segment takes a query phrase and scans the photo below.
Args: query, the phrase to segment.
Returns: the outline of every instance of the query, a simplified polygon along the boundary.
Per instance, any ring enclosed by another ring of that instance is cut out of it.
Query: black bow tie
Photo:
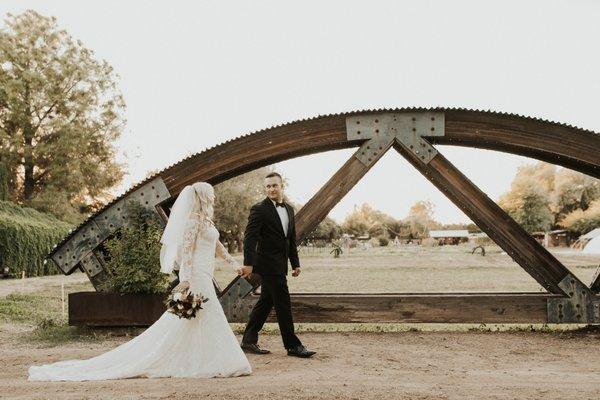
[[[276,203],[275,206],[278,207],[283,207],[285,208],[284,204],[282,201],[281,203],[275,202]]]

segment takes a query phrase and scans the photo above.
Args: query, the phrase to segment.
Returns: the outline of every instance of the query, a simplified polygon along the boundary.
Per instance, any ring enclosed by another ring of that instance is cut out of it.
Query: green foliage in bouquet
[[[31,208],[20,206],[8,201],[0,201],[0,268],[8,267],[10,277],[20,277],[24,270],[27,277],[57,274],[61,272],[53,262],[44,260],[46,256],[57,242],[68,233],[71,225],[57,219],[52,215],[40,212]]]
[[[138,203],[130,203],[124,209],[127,214],[128,222],[125,227],[121,228],[117,236],[107,241],[106,248],[108,252],[107,267],[112,275],[109,280],[110,290],[121,294],[136,293],[149,293],[156,294],[165,292],[169,281],[167,275],[160,272],[160,238],[163,230],[155,213],[146,209]]]

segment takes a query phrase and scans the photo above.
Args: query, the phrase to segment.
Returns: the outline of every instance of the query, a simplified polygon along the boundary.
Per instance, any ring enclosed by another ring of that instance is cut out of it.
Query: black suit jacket
[[[289,205],[285,204],[289,219],[288,234],[286,238],[281,221],[274,205],[268,197],[261,202],[254,204],[251,208],[244,236],[244,265],[253,266],[253,272],[262,275],[288,275],[288,258],[293,268],[300,267],[296,244],[296,234],[294,216],[294,211]]]

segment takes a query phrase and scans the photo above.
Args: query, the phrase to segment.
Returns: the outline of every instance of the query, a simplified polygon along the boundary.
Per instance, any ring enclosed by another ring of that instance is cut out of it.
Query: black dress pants
[[[291,310],[291,304],[287,280],[285,275],[261,275],[262,279],[261,286],[261,294],[259,299],[252,310],[242,339],[243,343],[253,344],[257,344],[259,331],[261,330],[273,307],[275,307],[276,314],[284,346],[287,350],[302,344],[295,334]]]

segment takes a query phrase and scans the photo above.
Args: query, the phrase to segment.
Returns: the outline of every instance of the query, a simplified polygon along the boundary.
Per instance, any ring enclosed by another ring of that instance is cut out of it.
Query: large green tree
[[[526,165],[520,167],[511,185],[511,189],[500,198],[499,205],[528,231],[541,231],[560,226],[566,227],[579,233],[581,226],[593,225],[594,217],[586,222],[586,218],[595,213],[584,213],[595,201],[600,200],[600,181],[579,172],[563,168],[558,168],[551,164],[540,162],[534,164]]]
[[[552,190],[554,183],[554,168],[551,172],[546,166],[547,164],[540,163],[535,165],[526,165],[519,168],[509,191],[501,196],[498,204],[518,223],[528,232],[541,231],[545,231],[551,228],[554,222],[554,217],[551,211],[550,190]]]
[[[400,230],[401,223],[391,216],[381,211],[375,209],[368,204],[365,203],[360,206],[355,206],[352,212],[347,215],[342,225],[343,231],[349,233],[356,235],[361,235],[368,234],[371,236],[382,236],[389,237],[396,236],[398,230]]]
[[[558,222],[562,220],[569,214],[577,210],[586,211],[594,201],[600,200],[600,180],[569,169],[562,169],[557,172],[555,179],[555,185],[552,193],[553,209],[555,216],[555,220]]]
[[[124,102],[116,83],[117,76],[107,61],[98,61],[91,50],[84,47],[81,41],[73,39],[66,31],[59,29],[55,18],[46,17],[30,10],[16,16],[8,14],[0,31],[0,163],[4,164],[8,172],[8,184],[11,200],[20,204],[26,204],[42,211],[48,211],[69,222],[77,222],[88,212],[93,210],[110,197],[109,190],[123,178],[123,166],[115,161],[115,150],[112,144],[120,135],[124,125]]]
[[[592,202],[589,207],[584,210],[581,209],[577,209],[569,213],[560,221],[560,225],[573,232],[580,234],[584,234],[596,228],[600,227],[600,199],[599,199]]]

